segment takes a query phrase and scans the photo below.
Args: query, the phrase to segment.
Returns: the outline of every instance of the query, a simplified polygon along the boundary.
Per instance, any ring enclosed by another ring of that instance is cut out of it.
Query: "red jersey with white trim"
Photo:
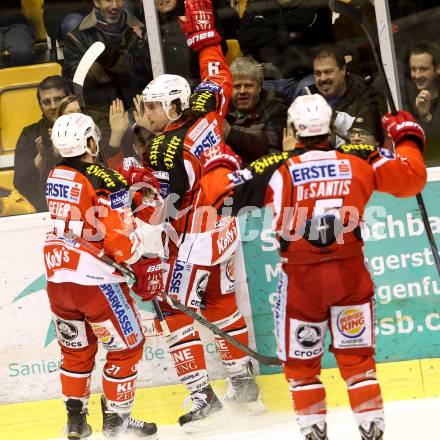
[[[143,246],[135,230],[135,225],[130,203],[130,199],[126,181],[119,173],[96,164],[85,163],[74,159],[68,159],[50,172],[46,186],[46,198],[54,229],[47,236],[44,248],[44,256],[48,281],[57,283],[70,282],[86,285],[97,285],[107,283],[126,282],[125,278],[111,267],[92,256],[75,241],[65,237],[71,234],[79,236],[91,242],[117,262],[133,263],[142,255]]]
[[[219,167],[206,174],[201,183],[208,201],[219,207],[227,195],[233,197],[233,212],[236,216],[241,208],[250,206],[259,207],[271,205],[275,214],[273,228],[277,233],[280,244],[280,255],[288,259],[289,264],[304,264],[320,262],[325,260],[351,257],[362,253],[361,228],[365,207],[374,191],[386,192],[397,197],[413,196],[420,192],[426,183],[426,170],[422,155],[414,142],[406,139],[396,146],[396,154],[388,150],[368,145],[345,145],[338,150],[302,149],[291,152],[275,153],[256,160],[246,169],[232,173],[225,168]]]
[[[228,64],[223,55],[220,44],[203,48],[199,53],[201,82],[190,97],[190,105],[191,115],[168,126],[165,133],[153,139],[144,157],[146,164],[152,168],[161,186],[161,194],[167,203],[165,216],[168,223],[167,233],[171,238],[171,253],[179,252],[179,259],[190,262],[205,265],[215,264],[228,258],[234,251],[238,243],[238,227],[234,218],[220,219],[214,209],[208,214],[205,200],[200,185],[201,173],[200,156],[206,149],[223,144],[222,129],[232,91],[232,79]]]

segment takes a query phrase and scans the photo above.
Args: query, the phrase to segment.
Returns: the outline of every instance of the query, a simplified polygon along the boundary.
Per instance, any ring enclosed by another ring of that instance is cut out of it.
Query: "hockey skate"
[[[382,440],[384,432],[383,431],[379,426],[380,425],[384,426],[383,425],[383,423],[379,423],[372,421],[374,422],[365,422],[360,425],[359,426],[359,430],[361,434],[362,438],[362,440]]]
[[[101,405],[103,417],[103,428],[102,432],[104,437],[115,437],[121,434],[128,434],[132,437],[154,440],[158,438],[156,434],[157,432],[157,427],[155,423],[150,423],[134,419],[128,414],[126,416],[122,416],[114,412],[108,410],[105,396],[101,395]]]
[[[66,401],[67,417],[68,417],[66,429],[67,438],[70,440],[75,440],[85,438],[92,434],[92,430],[89,424],[87,424],[87,410],[83,408],[83,402],[78,399],[73,399],[71,398]]]
[[[185,432],[190,433],[200,432],[206,428],[211,427],[215,424],[216,420],[215,414],[223,409],[223,405],[222,404],[215,394],[211,386],[209,385],[198,391],[191,393],[190,397],[185,402],[191,399],[192,405],[190,411],[180,417],[179,418],[179,424]]]
[[[320,422],[322,423],[318,423],[311,426],[311,431],[307,434],[305,436],[305,440],[328,440],[327,433],[327,424],[324,422]]]
[[[245,372],[236,376],[226,379],[228,389],[226,393],[222,398],[222,402],[240,409],[243,409],[250,414],[259,414],[267,410],[266,408],[261,400],[259,389],[254,377],[252,363],[249,361]]]

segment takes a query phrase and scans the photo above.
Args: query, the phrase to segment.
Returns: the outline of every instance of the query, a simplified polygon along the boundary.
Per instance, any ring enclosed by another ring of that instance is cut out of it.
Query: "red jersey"
[[[361,254],[363,244],[361,234],[362,221],[365,207],[374,191],[386,192],[397,197],[413,196],[421,191],[426,182],[426,168],[421,154],[415,143],[405,140],[396,146],[396,154],[388,150],[368,145],[344,145],[339,150],[302,149],[265,156],[255,161],[246,169],[231,173],[225,168],[218,168],[205,175],[201,183],[208,201],[218,206],[228,194],[233,197],[233,213],[237,214],[242,207],[260,207],[271,205],[275,214],[273,227],[277,234],[280,244],[280,254],[291,264],[305,264],[340,258],[346,258]]]
[[[74,234],[92,242],[117,262],[134,263],[143,254],[143,246],[135,230],[135,225],[130,203],[130,199],[126,181],[119,173],[96,164],[92,164],[72,159],[66,159],[64,163],[51,170],[46,185],[46,198],[54,229],[47,236],[44,248],[44,256],[48,281],[57,283],[66,282],[88,285],[97,285],[106,283],[125,282],[125,278],[118,273],[111,267],[89,254],[76,242],[65,237]]]
[[[156,137],[150,144],[144,157],[145,163],[154,170],[154,174],[160,183],[162,197],[167,201],[166,219],[168,226],[167,232],[171,237],[171,252],[178,252],[181,260],[204,265],[215,264],[228,258],[236,249],[238,234],[238,227],[234,218],[220,219],[214,211],[206,215],[206,204],[200,185],[201,173],[200,156],[206,149],[220,145],[224,142],[222,136],[222,129],[232,91],[232,79],[228,64],[223,55],[220,45],[213,45],[202,49],[199,53],[201,83],[190,97],[191,116],[169,125],[164,134]]]

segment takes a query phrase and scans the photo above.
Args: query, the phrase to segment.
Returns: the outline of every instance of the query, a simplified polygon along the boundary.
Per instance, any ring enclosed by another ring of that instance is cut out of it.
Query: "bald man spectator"
[[[282,97],[276,91],[267,91],[262,88],[263,80],[263,68],[261,64],[248,57],[238,57],[232,62],[230,67],[233,79],[232,108],[228,114],[224,126],[224,135],[226,141],[245,163],[249,163],[273,150],[281,150],[283,133],[287,117],[287,108]]]

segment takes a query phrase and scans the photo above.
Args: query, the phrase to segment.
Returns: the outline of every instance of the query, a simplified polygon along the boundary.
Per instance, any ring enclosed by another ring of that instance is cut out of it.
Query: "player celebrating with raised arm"
[[[332,110],[321,95],[305,95],[297,98],[288,110],[288,123],[299,143],[294,151],[272,154],[257,160],[244,170],[237,170],[237,159],[229,148],[207,151],[202,158],[204,173],[201,183],[209,203],[221,204],[226,196],[233,198],[233,215],[237,214],[242,207],[272,205],[275,213],[274,225],[279,242],[282,267],[279,283],[279,296],[275,312],[275,324],[279,355],[287,379],[299,426],[306,440],[327,440],[325,388],[319,378],[326,331],[329,327],[332,337],[331,350],[334,354],[341,374],[347,385],[349,400],[363,440],[381,440],[384,432],[384,414],[380,387],[376,375],[374,322],[374,285],[364,262],[361,228],[365,206],[374,191],[386,192],[397,197],[410,197],[421,191],[426,181],[426,171],[422,156],[426,140],[423,131],[408,112],[399,112],[394,116],[389,113],[382,118],[383,126],[395,143],[396,152],[368,145],[346,145],[335,151],[329,141]]]
[[[145,268],[152,262],[142,257],[144,247],[136,231],[130,206],[127,182],[120,174],[95,163],[99,149],[98,136],[94,122],[89,116],[74,113],[59,117],[52,128],[52,141],[63,160],[49,174],[46,187],[46,197],[54,228],[47,236],[44,251],[47,279],[47,290],[55,328],[62,355],[60,374],[62,393],[67,412],[67,439],[77,439],[89,436],[92,431],[86,420],[91,378],[98,342],[108,351],[102,375],[103,393],[101,397],[104,437],[114,437],[127,432],[138,438],[156,439],[156,424],[133,419],[130,414],[135,395],[138,363],[142,357],[144,340],[139,319],[124,277],[112,268],[91,255],[78,241],[87,240],[118,262],[128,264],[138,277],[133,290],[145,300],[151,299],[152,281]],[[138,180],[158,189],[158,183],[149,170],[145,168]]]
[[[174,232],[169,241],[169,268],[164,290],[186,305],[195,309],[202,308],[205,317],[244,344],[248,344],[248,330],[244,319],[238,311],[235,299],[234,254],[237,245],[238,229],[235,219],[226,217],[221,223],[214,209],[214,220],[208,225],[198,210],[204,203],[200,184],[201,172],[200,155],[207,148],[223,144],[222,127],[232,89],[231,75],[220,45],[220,37],[214,27],[214,16],[210,0],[185,0],[185,16],[180,19],[189,46],[199,53],[200,70],[202,81],[192,95],[188,83],[184,78],[174,75],[160,75],[148,84],[142,94],[143,117],[148,119],[150,131],[164,133],[151,141],[144,157],[145,163],[152,168],[161,185],[161,193],[167,204],[167,231]],[[190,432],[209,425],[212,420],[211,415],[221,410],[222,405],[209,384],[203,348],[198,332],[193,328],[193,319],[175,309],[164,304],[163,311],[172,334],[166,339],[179,379],[188,389],[191,395],[192,408],[178,420],[185,431]],[[240,405],[253,412],[260,412],[265,409],[259,398],[259,390],[252,372],[252,364],[248,356],[218,336],[215,341],[223,363],[227,371],[229,388],[223,399],[229,403]],[[125,175],[134,182],[136,178],[131,178],[131,169]]]

